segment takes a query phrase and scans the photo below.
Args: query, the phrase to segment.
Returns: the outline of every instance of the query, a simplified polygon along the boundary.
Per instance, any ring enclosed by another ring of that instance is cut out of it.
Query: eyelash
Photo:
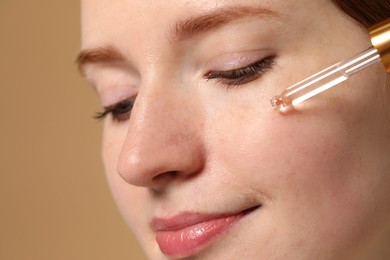
[[[239,86],[257,79],[273,67],[274,63],[275,56],[268,56],[268,57],[242,68],[232,70],[224,71],[210,71],[204,76],[207,80],[216,79],[221,83],[228,87]],[[104,119],[107,115],[112,114],[113,120],[119,122],[125,121],[129,119],[134,103],[134,98],[130,99],[127,99],[116,104],[112,106],[106,107],[103,112],[97,112],[94,117],[94,118],[99,120]]]
[[[224,71],[210,71],[203,77],[208,80],[215,79],[220,83],[228,87],[239,86],[250,82],[257,79],[268,70],[272,69],[274,62],[275,56],[268,56],[268,57],[242,68],[232,70]]]
[[[120,102],[112,106],[106,107],[103,112],[97,112],[94,118],[100,120],[100,119],[104,119],[107,115],[111,114],[113,118],[114,121],[120,122],[128,120],[130,117],[131,111],[133,107],[134,103],[134,99],[133,98],[131,99],[127,99]]]

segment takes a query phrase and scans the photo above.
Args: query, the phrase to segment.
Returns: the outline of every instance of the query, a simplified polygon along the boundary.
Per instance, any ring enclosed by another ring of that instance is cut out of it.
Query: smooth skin
[[[301,104],[291,113],[284,115],[272,110],[269,100],[287,87],[324,68],[368,48],[370,43],[367,31],[327,0],[272,0],[115,0],[82,0],[82,50],[112,46],[123,54],[125,61],[88,64],[84,68],[86,77],[95,88],[104,108],[130,98],[136,98],[130,118],[119,122],[110,115],[104,120],[103,159],[109,183],[120,210],[150,259],[170,259],[159,250],[150,222],[154,217],[171,217],[183,212],[218,213],[239,211],[257,205],[262,205],[207,246],[186,259],[389,259],[390,223],[390,107],[388,78],[381,64],[375,65],[338,86]],[[273,15],[251,15],[183,39],[172,37],[172,26],[177,22],[208,13],[239,6],[252,10],[261,8],[271,10]],[[239,86],[227,86],[224,79],[206,79],[204,75],[213,70],[229,70],[242,67],[268,56],[275,56],[272,67],[257,78]]]

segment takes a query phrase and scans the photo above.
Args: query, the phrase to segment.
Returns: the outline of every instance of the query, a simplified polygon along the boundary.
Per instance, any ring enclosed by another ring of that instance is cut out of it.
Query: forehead
[[[309,1],[307,0],[293,0],[289,1],[275,0],[271,1],[263,0],[196,0],[198,1],[184,0],[169,1],[163,0],[118,0],[114,1],[108,0],[82,0],[82,27],[83,45],[88,46],[92,44],[103,43],[108,40],[117,40],[119,41],[137,39],[139,42],[141,36],[148,39],[149,41],[158,40],[165,36],[170,27],[179,20],[211,12],[217,9],[241,6],[249,9],[254,8],[261,8],[270,10],[285,15],[296,15],[305,11],[310,14],[310,9],[317,9],[321,2],[326,0]]]

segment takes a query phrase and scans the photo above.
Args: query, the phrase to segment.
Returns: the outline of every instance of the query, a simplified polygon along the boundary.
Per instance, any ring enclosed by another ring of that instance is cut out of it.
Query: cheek
[[[261,107],[242,104],[242,106],[238,105],[231,109],[225,109],[223,113],[233,115],[229,117],[221,115],[216,118],[210,119],[214,126],[211,131],[215,141],[211,150],[215,151],[216,160],[222,161],[230,165],[236,170],[246,172],[250,170],[251,174],[250,178],[281,179],[277,182],[293,176],[307,180],[317,176],[324,176],[342,178],[339,172],[345,172],[346,168],[351,167],[351,161],[354,156],[353,142],[350,136],[350,127],[344,117],[337,111],[324,111],[314,110],[299,112],[287,115],[282,115],[271,110],[271,106]],[[236,104],[241,102],[230,102]],[[324,175],[320,173],[328,173]]]
[[[229,137],[220,138],[220,152],[220,160],[234,162],[231,157],[240,158],[240,163],[238,167],[250,173],[249,179],[258,179],[260,184],[267,182],[266,188],[278,187],[282,190],[286,190],[284,186],[288,186],[290,191],[286,192],[286,196],[291,196],[291,189],[295,187],[299,192],[305,187],[304,183],[309,184],[314,181],[321,182],[321,186],[331,186],[327,188],[335,189],[348,180],[347,172],[353,168],[353,150],[349,141],[347,130],[341,125],[334,122],[327,124],[326,120],[309,124],[308,121],[301,121],[291,118],[266,119],[260,124],[245,125],[241,123],[239,129],[230,132]],[[233,151],[227,147],[234,147]],[[238,165],[232,165],[235,169]],[[226,141],[230,140],[233,144]]]
[[[118,178],[120,174],[117,174],[117,164],[120,152],[122,141],[123,143],[123,133],[111,130],[108,121],[111,119],[106,119],[104,125],[102,145],[102,152],[103,162],[105,170],[106,175],[111,189],[114,193],[117,192],[117,187],[120,186],[121,180]]]
[[[228,127],[225,122],[221,122],[222,127],[218,132],[223,133],[218,139],[218,154],[217,159],[223,164],[228,164],[233,174],[239,174],[238,179],[255,190],[262,190],[284,203],[300,200],[306,205],[312,201],[326,199],[331,200],[338,196],[345,196],[347,188],[354,189],[352,180],[359,170],[359,155],[354,148],[355,144],[351,139],[348,125],[344,120],[333,115],[334,111],[317,114],[307,111],[303,114],[283,116],[271,113],[256,121],[256,115],[248,114],[237,120],[231,120]],[[230,130],[229,132],[223,132],[222,128]],[[250,124],[242,122],[244,121],[251,122]]]
[[[268,152],[264,152],[264,149],[258,150],[262,160],[271,162],[260,170],[259,182],[267,184],[271,192],[273,191],[279,201],[294,210],[299,206],[309,210],[315,209],[320,213],[319,207],[337,212],[339,207],[343,207],[342,204],[351,202],[356,184],[354,180],[358,169],[359,155],[355,152],[352,142],[349,138],[348,132],[343,122],[327,121],[324,117],[322,121],[313,120],[313,124],[293,123],[287,125],[283,122],[272,121],[273,127],[264,126],[264,132],[272,138],[263,139],[257,148],[265,145]]]
[[[298,115],[290,117],[284,117],[266,116],[259,124],[252,120],[251,125],[231,120],[226,126],[226,121],[219,123],[224,126],[218,131],[224,134],[218,138],[216,161],[228,169],[226,179],[233,180],[241,187],[254,193],[266,194],[269,199],[264,201],[261,221],[272,223],[270,227],[269,238],[276,236],[280,241],[285,239],[285,245],[298,246],[302,243],[313,248],[318,248],[318,243],[324,244],[324,248],[342,244],[349,239],[355,239],[360,231],[354,227],[368,226],[367,220],[370,213],[369,203],[363,200],[360,192],[365,178],[359,179],[363,174],[359,156],[348,133],[348,127],[343,120],[335,118],[330,114],[314,115],[307,113],[303,119]],[[228,133],[221,129],[231,129]],[[247,116],[243,116],[243,120],[248,120]],[[312,242],[306,241],[309,236]],[[325,243],[321,240],[330,242]]]

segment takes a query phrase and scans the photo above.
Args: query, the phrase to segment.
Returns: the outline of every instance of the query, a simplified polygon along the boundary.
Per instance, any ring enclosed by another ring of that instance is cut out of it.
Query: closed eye
[[[104,111],[100,112],[97,112],[95,116],[93,117],[96,119],[102,119],[106,117],[107,115],[111,114],[114,121],[120,122],[128,120],[130,117],[131,111],[133,107],[134,103],[134,98],[130,98],[108,107],[104,107]]]
[[[269,56],[259,61],[257,61],[245,67],[240,68],[231,70],[223,71],[213,70],[207,73],[204,77],[206,80],[217,79],[218,82],[229,87],[234,86],[238,86],[252,81],[257,79],[264,74],[264,73],[272,68],[274,64],[275,56]]]
[[[237,69],[224,71],[220,71],[214,70],[207,73],[204,78],[208,80],[217,79],[219,83],[221,83],[229,87],[235,86],[239,86],[243,84],[248,83],[261,77],[265,72],[273,68],[275,56],[268,56],[268,57],[244,67]],[[125,121],[129,119],[134,104],[135,98],[130,98],[108,107],[104,107],[104,111],[95,113],[94,119],[104,119],[106,116],[111,114],[114,121],[120,122]]]

